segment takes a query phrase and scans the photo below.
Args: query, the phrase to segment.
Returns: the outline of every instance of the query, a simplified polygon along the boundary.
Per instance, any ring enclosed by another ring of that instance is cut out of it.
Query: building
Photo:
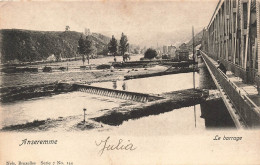
[[[156,49],[157,54],[157,58],[158,57],[162,56],[162,53],[160,49]]]
[[[177,52],[178,56],[177,54],[179,60],[182,61],[186,61],[191,60],[193,59],[189,59],[189,51],[187,50],[178,50],[178,54]]]
[[[89,28],[85,28],[84,34],[87,35],[85,36],[91,35],[90,29]]]
[[[53,54],[51,54],[47,59],[46,61],[52,61],[52,62],[56,61],[56,56]]]
[[[171,58],[175,58],[176,56],[176,52],[177,48],[175,46],[171,45],[172,46],[168,46],[168,53],[170,57]]]
[[[168,47],[167,46],[163,46],[163,54],[167,54],[168,52]]]

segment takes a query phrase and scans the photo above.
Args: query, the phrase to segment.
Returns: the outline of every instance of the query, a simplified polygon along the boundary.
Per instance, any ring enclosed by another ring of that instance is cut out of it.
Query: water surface
[[[145,78],[135,79],[120,81],[109,82],[93,83],[91,85],[99,87],[101,87],[113,89],[124,90],[134,92],[147,93],[158,94],[162,94],[162,93],[174,91],[186,89],[193,88],[193,73],[183,73],[181,74],[175,74],[162,76],[158,76]],[[199,87],[199,74],[195,72],[195,87]]]
[[[196,105],[196,114],[195,116],[194,113],[194,106],[181,108],[179,109],[173,109],[172,111],[156,115],[147,116],[136,120],[130,120],[126,121],[121,125],[117,127],[114,127],[111,132],[114,133],[118,133],[126,135],[147,135],[145,136],[152,135],[171,135],[178,134],[184,132],[191,132],[195,130],[200,131],[202,131],[206,129],[205,123],[204,119],[200,117],[201,115],[200,105]],[[196,122],[195,121],[195,117],[196,115]]]
[[[64,117],[76,115],[83,115],[83,108],[87,108],[86,114],[93,114],[99,110],[106,109],[112,109],[113,107],[117,107],[126,101],[118,99],[93,95],[87,93],[81,92],[72,92],[70,93],[56,95],[49,97],[36,98],[31,100],[22,101],[18,101],[13,103],[3,104],[1,106],[1,126],[6,125],[4,126],[10,125],[23,124],[27,122],[31,122],[35,120],[44,120],[48,118],[55,119],[59,117]]]

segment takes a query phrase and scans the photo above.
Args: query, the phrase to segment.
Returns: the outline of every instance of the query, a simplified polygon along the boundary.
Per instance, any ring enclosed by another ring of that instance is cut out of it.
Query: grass
[[[44,120],[35,120],[32,122],[28,122],[24,124],[13,125],[4,127],[1,129],[4,131],[21,130],[19,129],[30,129],[38,127],[45,124],[47,122]]]

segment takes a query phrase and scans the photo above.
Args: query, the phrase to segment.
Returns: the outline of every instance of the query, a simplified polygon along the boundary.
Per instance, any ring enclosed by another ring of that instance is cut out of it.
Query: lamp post
[[[84,114],[84,118],[83,122],[85,123],[85,113],[87,109],[85,108],[83,108]]]

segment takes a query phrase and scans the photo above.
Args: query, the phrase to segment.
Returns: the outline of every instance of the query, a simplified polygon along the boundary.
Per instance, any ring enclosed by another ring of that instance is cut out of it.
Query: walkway
[[[205,54],[206,53],[201,52],[205,62],[212,77],[222,96],[222,98],[227,107],[232,118],[237,128],[250,127],[259,127],[260,123],[260,95],[258,95],[257,88],[252,84],[245,84],[240,77],[236,77],[232,72],[228,71],[225,76],[220,70],[217,69],[218,63],[210,57]]]
[[[227,71],[227,74],[226,74],[229,80],[234,83],[237,87],[239,87],[242,94],[247,95],[259,108],[260,106],[260,95],[259,95],[257,90],[257,86],[253,84],[247,84],[243,83],[242,79],[238,77],[235,76],[231,71]]]

